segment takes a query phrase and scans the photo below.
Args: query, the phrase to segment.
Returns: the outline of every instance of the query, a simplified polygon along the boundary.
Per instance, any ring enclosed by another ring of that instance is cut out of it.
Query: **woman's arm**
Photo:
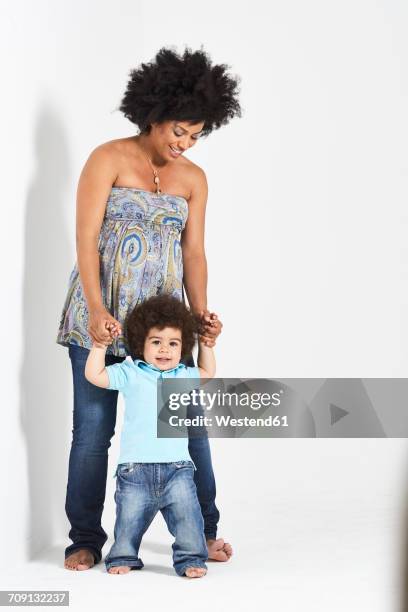
[[[106,317],[107,312],[103,304],[100,283],[100,264],[98,248],[98,240],[107,202],[112,186],[116,179],[116,174],[112,146],[107,143],[98,147],[92,152],[84,166],[80,176],[77,192],[76,219],[76,246],[78,266],[81,281],[90,316],[89,331],[93,339],[99,342],[106,342],[111,338],[103,323]],[[112,323],[114,317],[110,317]]]
[[[208,193],[208,187],[205,172],[197,166],[191,195],[189,201],[189,212],[187,222],[181,237],[184,271],[183,282],[191,310],[196,314],[201,317],[203,338],[207,340],[209,346],[213,346],[217,337],[221,333],[222,325],[221,321],[207,310],[207,288],[208,276],[204,242],[205,228],[205,216]]]
[[[182,234],[181,241],[183,261],[183,282],[191,310],[195,313],[198,314],[207,309],[207,280],[208,280],[204,241],[206,204],[208,195],[208,187],[205,174],[198,166],[196,170],[196,175],[188,206],[189,208],[187,222]]]

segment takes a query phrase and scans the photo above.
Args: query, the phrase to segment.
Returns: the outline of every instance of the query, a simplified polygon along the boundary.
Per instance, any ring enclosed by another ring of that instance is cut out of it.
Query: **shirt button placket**
[[[155,483],[156,495],[157,497],[161,495],[163,486],[162,479],[162,471],[160,468],[160,463],[156,463],[155,468],[155,476],[156,474]],[[163,380],[163,372],[159,372],[159,378]]]
[[[162,494],[164,487],[164,476],[165,470],[160,470],[160,463],[159,466],[159,482],[158,480],[159,486],[159,493]],[[159,377],[163,380],[165,377],[166,379],[166,373],[161,371],[159,375]]]

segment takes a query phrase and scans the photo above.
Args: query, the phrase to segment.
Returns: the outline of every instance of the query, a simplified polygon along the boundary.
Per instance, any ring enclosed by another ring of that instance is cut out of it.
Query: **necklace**
[[[143,153],[146,157],[152,169],[154,177],[154,181],[156,188],[156,192],[159,196],[161,193],[160,184],[160,180],[158,172],[158,170],[154,168],[153,164],[150,157],[145,151],[143,147],[138,143]]]

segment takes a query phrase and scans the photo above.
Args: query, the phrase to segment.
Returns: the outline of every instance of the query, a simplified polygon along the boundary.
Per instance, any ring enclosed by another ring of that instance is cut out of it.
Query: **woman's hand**
[[[222,330],[223,325],[216,314],[205,309],[198,313],[199,321],[199,339],[204,342],[206,346],[211,347],[215,346],[217,337],[218,337]]]
[[[92,310],[89,313],[89,317],[88,332],[94,342],[107,346],[111,344],[114,338],[118,337],[122,332],[121,325],[104,307]]]

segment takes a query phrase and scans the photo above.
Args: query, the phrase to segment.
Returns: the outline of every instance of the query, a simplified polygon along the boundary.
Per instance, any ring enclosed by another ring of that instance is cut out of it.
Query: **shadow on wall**
[[[67,443],[72,427],[72,390],[70,386],[70,363],[66,352],[66,371],[61,366],[61,361],[55,357],[58,351],[68,351],[55,343],[60,315],[68,284],[69,270],[73,265],[71,247],[64,224],[63,203],[71,175],[65,129],[57,114],[45,104],[39,113],[34,140],[35,174],[27,196],[25,222],[25,249],[23,279],[23,346],[20,376],[21,384],[21,396],[20,415],[22,431],[25,436],[29,493],[29,507],[27,511],[27,558],[32,559],[45,547],[49,546],[67,530],[64,520],[64,509],[67,473]]]
[[[401,552],[399,560],[400,562],[401,572],[398,578],[397,583],[402,586],[400,601],[401,604],[398,608],[398,612],[408,612],[408,489],[405,485],[403,496],[403,503],[404,505],[401,512],[401,543],[400,552]],[[408,467],[406,465],[404,482],[408,483]]]
[[[401,612],[408,612],[408,495],[406,492],[405,497],[405,504],[403,520],[403,532],[402,555],[402,572],[401,581],[402,585]]]

